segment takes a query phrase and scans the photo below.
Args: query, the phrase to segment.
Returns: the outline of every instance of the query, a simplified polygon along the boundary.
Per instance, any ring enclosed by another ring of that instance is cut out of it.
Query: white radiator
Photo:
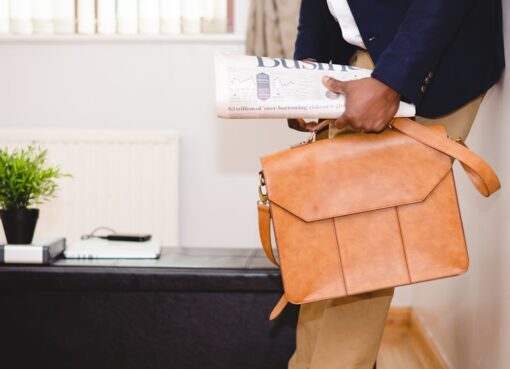
[[[60,188],[55,199],[39,207],[41,211],[35,237],[56,236],[65,236],[69,242],[75,241],[82,235],[99,226],[107,226],[120,232],[133,233],[150,233],[165,246],[178,246],[178,186],[179,182],[178,155],[178,137],[175,131],[162,131],[150,130],[144,131],[36,130],[22,130],[2,129],[0,133],[0,146],[12,148],[36,142],[43,148],[48,149],[49,164],[61,166],[62,171],[72,174],[73,178],[63,178],[59,180]],[[0,238],[4,240],[3,229]]]

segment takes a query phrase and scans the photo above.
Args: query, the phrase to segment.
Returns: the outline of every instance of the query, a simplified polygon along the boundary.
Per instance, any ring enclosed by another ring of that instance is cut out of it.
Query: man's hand
[[[303,119],[299,118],[300,119],[288,119],[288,126],[293,129],[304,132],[308,132],[314,129],[318,124],[318,122],[305,122]]]
[[[400,100],[400,94],[385,84],[374,78],[365,78],[358,80],[343,82],[327,76],[324,76],[322,81],[327,88],[334,92],[345,96],[345,112],[335,122],[335,126],[340,129],[349,125],[353,128],[365,132],[380,132],[384,130],[392,120],[398,109]]]

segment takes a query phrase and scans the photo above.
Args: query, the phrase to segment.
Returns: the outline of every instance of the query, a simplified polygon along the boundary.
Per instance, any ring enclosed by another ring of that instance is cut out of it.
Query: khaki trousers
[[[395,288],[390,288],[373,292],[301,305],[299,315],[296,334],[296,349],[289,362],[288,369],[372,369],[377,357],[389,308]],[[450,138],[466,138],[474,120],[483,97],[482,95],[459,109],[436,119],[416,117],[417,121],[425,125],[440,124],[446,126]],[[366,51],[358,51],[351,60],[352,65],[363,68],[374,69],[374,64]],[[348,130],[339,130],[330,126],[329,137],[347,133]]]

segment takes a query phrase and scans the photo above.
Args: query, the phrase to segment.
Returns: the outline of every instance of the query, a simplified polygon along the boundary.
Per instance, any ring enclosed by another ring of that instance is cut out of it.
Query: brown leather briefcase
[[[284,295],[271,314],[270,319],[274,319],[288,302],[300,304],[459,275],[467,271],[469,262],[452,169],[452,159],[458,159],[479,191],[487,197],[499,189],[500,183],[494,171],[480,158],[464,146],[448,138],[444,127],[438,126],[428,128],[408,119],[395,119],[391,128],[380,134],[349,134],[306,144],[262,158],[260,200],[258,204],[260,237],[267,257],[278,265],[271,246],[270,227],[272,221],[284,287]]]

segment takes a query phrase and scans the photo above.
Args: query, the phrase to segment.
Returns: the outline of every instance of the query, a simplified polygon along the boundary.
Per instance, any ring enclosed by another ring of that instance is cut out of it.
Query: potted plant
[[[0,149],[0,215],[8,244],[31,244],[40,210],[30,207],[40,204],[54,197],[59,185],[55,181],[61,177],[70,175],[62,173],[58,167],[47,166],[47,150],[42,150],[39,146],[32,144],[27,147],[14,149],[10,152],[6,149]]]

